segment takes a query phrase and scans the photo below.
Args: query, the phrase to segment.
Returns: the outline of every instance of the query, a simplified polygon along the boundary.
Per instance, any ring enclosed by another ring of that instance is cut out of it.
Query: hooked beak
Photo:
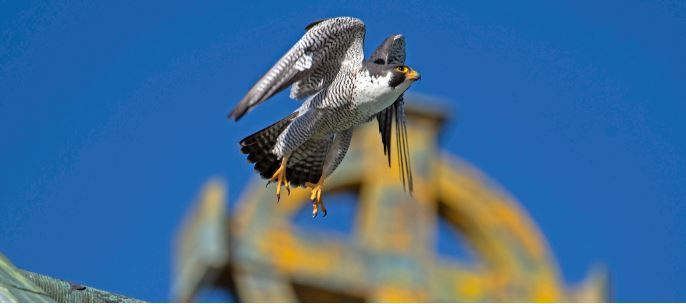
[[[411,70],[406,74],[406,78],[414,81],[419,80],[421,79],[421,75],[415,70]]]

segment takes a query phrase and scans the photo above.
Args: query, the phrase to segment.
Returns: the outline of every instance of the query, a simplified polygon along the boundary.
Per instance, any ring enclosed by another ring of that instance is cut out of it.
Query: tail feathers
[[[280,164],[281,159],[271,152],[275,144],[278,137],[298,114],[294,113],[281,120],[247,137],[240,141],[241,148],[241,152],[248,155],[247,158],[249,162],[255,164],[254,169],[259,172],[262,177],[267,179],[271,178],[278,168]]]

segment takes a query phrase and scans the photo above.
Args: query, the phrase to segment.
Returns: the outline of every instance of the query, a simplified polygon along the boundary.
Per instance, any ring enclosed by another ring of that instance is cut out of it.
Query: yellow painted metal
[[[439,112],[410,109],[408,130],[415,184],[413,197],[403,192],[395,160],[389,170],[382,149],[375,124],[356,130],[351,150],[340,168],[325,182],[324,197],[343,192],[355,194],[358,198],[355,218],[337,219],[335,206],[329,206],[328,218],[314,220],[313,227],[325,220],[352,221],[354,229],[350,235],[313,228],[306,230],[295,226],[292,220],[301,209],[311,207],[307,189],[296,189],[276,205],[272,188],[265,189],[263,181],[256,181],[244,193],[224,230],[229,243],[226,248],[228,259],[224,273],[227,278],[213,284],[228,287],[242,301],[270,302],[274,301],[289,302],[301,300],[335,301],[340,299],[381,302],[463,301],[607,301],[607,279],[604,271],[596,270],[577,288],[567,287],[562,280],[552,254],[542,234],[531,219],[515,200],[478,170],[457,157],[444,154],[438,150],[437,137],[444,118]],[[440,217],[445,219],[464,239],[477,257],[476,261],[463,261],[436,254],[436,231]],[[189,246],[195,242],[187,239],[181,242],[181,248]],[[188,296],[177,295],[178,300],[189,300]],[[187,263],[181,256],[179,264]]]
[[[183,224],[177,241],[175,253],[179,262],[174,265],[174,283],[172,290],[174,297],[178,299],[191,299],[204,283],[214,281],[223,267],[229,263],[228,242],[225,220],[226,192],[221,179],[213,179],[204,186],[200,199],[194,205],[194,209],[189,212]]]

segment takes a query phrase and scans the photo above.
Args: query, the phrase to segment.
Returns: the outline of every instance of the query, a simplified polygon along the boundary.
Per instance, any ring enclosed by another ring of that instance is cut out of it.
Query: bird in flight
[[[337,17],[315,21],[308,25],[304,35],[248,92],[228,115],[236,121],[254,107],[290,86],[290,98],[304,101],[294,112],[273,124],[241,140],[241,152],[247,155],[247,159],[268,183],[277,182],[276,192],[277,202],[283,186],[290,193],[290,186],[311,188],[310,198],[313,204],[313,218],[321,210],[326,216],[326,209],[321,197],[324,181],[338,166],[346,155],[355,127],[377,118],[383,149],[391,165],[391,130],[395,116],[397,158],[404,188],[412,193],[412,179],[405,121],[403,94],[412,83],[420,79],[420,73],[405,65],[405,41],[402,35],[392,35],[382,43],[368,60],[364,60],[363,47],[366,27],[361,20],[351,17]]]

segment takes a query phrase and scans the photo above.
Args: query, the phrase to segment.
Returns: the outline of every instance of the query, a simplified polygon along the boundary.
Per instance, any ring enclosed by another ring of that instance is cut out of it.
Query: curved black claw
[[[313,204],[312,217],[313,219],[317,217],[318,213],[318,207],[316,201],[313,201],[312,204]]]
[[[317,202],[316,200],[312,202],[313,204],[312,218],[316,218],[319,213],[321,207],[321,211],[323,212],[323,216],[321,217],[326,217],[328,213],[326,208],[324,205],[323,201],[321,201]]]

